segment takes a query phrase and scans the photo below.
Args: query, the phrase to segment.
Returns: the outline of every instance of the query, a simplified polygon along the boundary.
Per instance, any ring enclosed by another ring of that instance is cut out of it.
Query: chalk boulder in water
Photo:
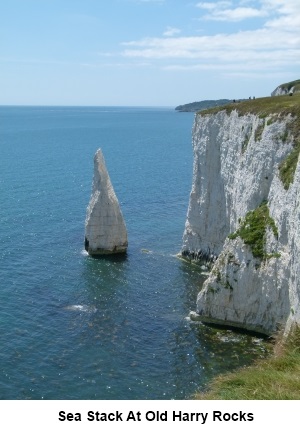
[[[125,253],[127,251],[128,243],[126,226],[123,217],[120,207],[106,168],[104,158],[100,148],[96,153],[94,159],[94,173],[92,193],[87,210],[85,225],[85,248],[88,253],[93,256],[109,254]]]

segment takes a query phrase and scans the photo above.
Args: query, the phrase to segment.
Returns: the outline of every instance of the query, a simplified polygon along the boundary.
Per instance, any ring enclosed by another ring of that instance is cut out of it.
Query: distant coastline
[[[180,112],[195,112],[211,108],[220,106],[225,105],[232,102],[232,100],[230,99],[220,99],[218,100],[206,100],[195,102],[190,103],[177,106],[175,109],[176,110]]]

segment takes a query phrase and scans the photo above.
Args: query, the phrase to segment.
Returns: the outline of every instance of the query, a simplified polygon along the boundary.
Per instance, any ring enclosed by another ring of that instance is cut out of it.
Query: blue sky
[[[300,0],[222,0],[218,1],[166,0],[7,0],[0,3],[0,105],[113,105],[136,106],[171,106],[205,99],[262,97],[267,95],[281,83],[300,78]]]

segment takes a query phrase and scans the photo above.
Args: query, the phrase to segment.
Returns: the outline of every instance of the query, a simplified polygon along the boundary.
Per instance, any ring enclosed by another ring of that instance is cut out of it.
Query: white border
[[[0,402],[0,422],[2,430],[17,429],[43,430],[70,429],[99,429],[103,428],[116,429],[149,428],[156,429],[168,429],[171,425],[173,429],[197,429],[201,428],[210,429],[241,429],[245,428],[262,429],[266,426],[273,426],[277,428],[288,426],[293,427],[298,420],[300,401],[208,401],[192,400],[136,401],[94,401],[60,401],[56,400],[50,401],[31,401],[17,401],[5,400]],[[118,410],[124,421],[87,421],[88,411],[99,412],[99,417],[111,414],[112,419]],[[241,415],[247,418],[247,414],[253,414],[253,420],[246,421],[242,420],[218,421],[213,420],[214,411],[219,411],[223,414],[233,414],[234,419]],[[59,421],[59,411],[81,415],[81,421]],[[178,415],[179,411],[185,419],[190,417],[190,421],[173,419],[173,411]],[[126,420],[130,411],[136,414],[136,420]],[[205,424],[201,414],[207,414]],[[151,419],[155,416],[153,420],[147,420],[146,416]],[[138,412],[140,412],[140,420],[138,420]],[[160,418],[156,419],[157,412]],[[198,412],[198,421],[196,418]]]

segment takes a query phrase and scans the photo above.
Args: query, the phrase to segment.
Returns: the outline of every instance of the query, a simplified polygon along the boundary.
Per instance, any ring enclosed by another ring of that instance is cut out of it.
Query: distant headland
[[[176,110],[180,112],[195,112],[211,108],[220,106],[225,105],[232,102],[232,100],[228,99],[221,99],[217,100],[206,100],[194,102],[177,106],[175,109]]]

